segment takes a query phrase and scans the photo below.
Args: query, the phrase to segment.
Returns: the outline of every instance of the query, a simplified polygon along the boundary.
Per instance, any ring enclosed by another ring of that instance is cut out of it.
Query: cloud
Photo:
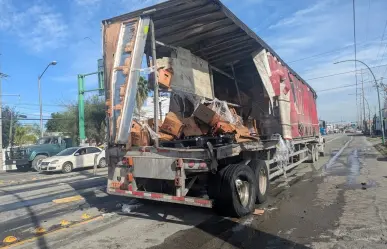
[[[102,1],[100,0],[74,0],[74,1],[77,5],[84,6],[95,5],[100,3]]]
[[[26,8],[18,8],[9,0],[0,0],[0,23],[0,30],[15,35],[22,45],[35,52],[39,52],[43,50],[55,49],[63,45],[68,34],[68,27],[64,21],[62,14],[56,11],[50,6],[42,2],[35,2]]]
[[[278,21],[277,23],[270,26],[269,29],[282,28],[289,26],[301,25],[309,21],[311,21],[304,18],[305,16],[309,16],[319,13],[327,7],[330,1],[324,0],[326,1],[320,1],[315,4],[303,9],[299,10],[295,12],[290,16]],[[321,16],[317,15],[315,15],[314,18],[319,19],[321,19]]]

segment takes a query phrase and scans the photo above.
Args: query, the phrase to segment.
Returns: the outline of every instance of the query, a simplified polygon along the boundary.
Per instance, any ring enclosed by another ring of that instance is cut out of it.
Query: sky
[[[77,102],[77,74],[95,72],[97,68],[97,61],[101,56],[101,21],[112,17],[160,2],[159,0],[0,0],[0,71],[10,76],[1,82],[3,95],[14,94],[21,96],[3,96],[3,104],[12,106],[30,118],[39,118],[37,78],[51,61],[57,61],[57,65],[49,67],[41,80],[44,118],[48,118],[51,112],[63,110],[63,105]],[[273,48],[279,56],[316,90],[319,118],[332,122],[345,121],[356,121],[358,109],[356,103],[355,72],[345,73],[354,70],[355,66],[352,62],[332,64],[337,61],[354,59],[354,45],[352,0],[237,0],[223,0],[226,6]],[[356,22],[357,59],[362,60],[371,66],[377,79],[383,77],[387,78],[387,63],[387,33],[382,37],[387,21],[387,0],[355,0]],[[364,82],[364,95],[369,104],[371,115],[375,113],[377,102],[376,90],[371,82],[372,78],[368,71],[358,72],[359,87],[362,77]],[[91,77],[86,79],[86,89],[97,88],[97,78]],[[354,85],[346,88],[337,88],[345,85]],[[365,67],[357,65],[359,70]],[[23,121],[27,123],[36,121]],[[339,75],[326,77],[333,74]]]

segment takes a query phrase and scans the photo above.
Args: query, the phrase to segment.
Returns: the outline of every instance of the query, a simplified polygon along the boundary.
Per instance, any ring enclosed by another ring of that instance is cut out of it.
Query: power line
[[[338,48],[331,50],[330,50],[320,53],[305,57],[301,58],[288,62],[286,63],[288,64],[293,63],[310,59],[318,57],[322,57],[322,55],[326,55],[329,54],[342,50],[352,47],[354,44],[355,43],[351,43],[351,44]],[[376,39],[380,38],[380,36],[378,36],[374,38],[373,37],[372,41]],[[367,45],[368,41],[365,42],[365,44],[362,45],[362,47]]]
[[[355,67],[355,71],[357,71],[357,59],[356,42],[356,21],[355,4],[355,0],[353,0],[353,29],[354,45],[354,49]],[[355,74],[356,88],[356,105],[358,105],[357,101],[358,97],[357,92],[357,74]]]
[[[22,103],[13,103],[5,102],[5,104],[10,105],[19,105],[24,106],[22,105],[27,106],[39,106],[39,104],[37,103],[30,103],[26,102]],[[41,105],[46,106],[55,106],[66,107],[72,104],[67,105],[65,104],[48,104],[44,103]]]
[[[349,85],[337,86],[339,87],[328,88],[320,90],[316,90],[317,93],[327,91],[334,90],[338,89],[352,87],[357,85],[355,84],[347,84]],[[368,84],[372,84],[375,82],[373,81],[369,82],[368,83]],[[371,87],[373,87],[372,85]]]
[[[324,78],[331,77],[339,75],[351,73],[355,72],[359,72],[362,70],[354,70],[350,71],[343,72],[327,75],[325,75],[313,78],[306,79],[306,81],[314,80]],[[382,65],[369,67],[371,68],[375,68],[387,66],[387,64],[384,64]]]
[[[376,59],[377,57],[378,59],[380,51],[383,46],[382,45],[386,32],[387,28],[387,19],[384,26],[384,27],[382,36],[380,42],[378,51]],[[380,59],[380,64],[382,63],[385,52],[386,52],[387,44],[385,44],[385,47]]]

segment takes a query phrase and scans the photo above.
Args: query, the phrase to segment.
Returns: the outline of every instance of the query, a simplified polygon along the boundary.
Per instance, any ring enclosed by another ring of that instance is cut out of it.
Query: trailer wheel
[[[219,174],[221,182],[221,191],[218,192],[215,198],[215,207],[217,211],[224,215],[236,217],[241,217],[249,214],[253,212],[256,198],[257,184],[254,172],[249,166],[245,165],[237,165],[233,164],[227,166],[220,171]]]
[[[268,166],[266,165],[265,161],[261,160],[252,160],[250,164],[255,174],[257,182],[257,190],[256,201],[260,204],[264,203],[266,201],[269,188],[270,185],[269,178]]]

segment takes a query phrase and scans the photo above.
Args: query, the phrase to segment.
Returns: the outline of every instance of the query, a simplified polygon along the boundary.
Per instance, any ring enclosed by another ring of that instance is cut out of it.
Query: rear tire
[[[268,168],[264,160],[252,160],[251,163],[251,167],[253,170],[255,174],[257,183],[256,201],[260,204],[264,203],[266,201],[269,188],[270,187],[269,176]]]
[[[254,171],[248,165],[237,165],[233,164],[227,166],[218,172],[218,176],[220,181],[220,191],[216,191],[215,202],[215,209],[223,215],[237,217],[243,217],[253,212],[257,193],[257,183]]]
[[[70,173],[72,170],[72,163],[68,162],[67,162],[63,164],[62,168],[62,172],[65,173]]]

